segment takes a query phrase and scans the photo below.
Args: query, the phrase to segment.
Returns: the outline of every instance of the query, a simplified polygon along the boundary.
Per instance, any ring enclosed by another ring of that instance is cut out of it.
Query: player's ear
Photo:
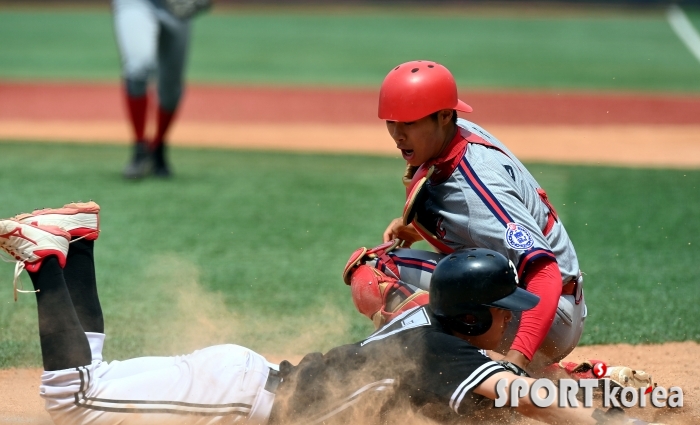
[[[453,113],[457,113],[453,110],[447,109],[443,110],[440,110],[438,114],[438,120],[441,126],[445,126],[449,124],[453,120],[452,115]]]

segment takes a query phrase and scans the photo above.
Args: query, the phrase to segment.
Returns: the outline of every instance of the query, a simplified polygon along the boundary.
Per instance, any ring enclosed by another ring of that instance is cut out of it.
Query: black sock
[[[35,289],[39,291],[36,295],[39,320],[39,331],[44,370],[48,371],[59,370],[89,365],[92,359],[90,346],[76,314],[64,279],[63,272],[55,255],[44,259],[40,270],[35,273],[29,273]]]
[[[94,242],[83,239],[71,242],[68,254],[66,266],[63,273],[75,311],[84,331],[91,332],[104,333],[104,321],[100,302],[97,291],[93,252]]]

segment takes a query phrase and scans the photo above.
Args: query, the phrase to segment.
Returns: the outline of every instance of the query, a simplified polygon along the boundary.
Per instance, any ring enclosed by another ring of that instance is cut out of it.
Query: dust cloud
[[[302,315],[290,315],[282,321],[262,315],[247,315],[231,310],[224,301],[224,294],[209,290],[201,285],[201,271],[195,263],[182,255],[172,254],[155,256],[145,274],[152,294],[145,294],[141,299],[133,302],[148,302],[150,296],[166,297],[168,307],[157,312],[156,319],[144,325],[143,333],[150,336],[144,340],[144,349],[146,353],[171,354],[185,354],[208,346],[220,344],[235,344],[244,346],[262,354],[271,362],[278,363],[285,359],[296,364],[306,353],[321,350],[328,340],[341,340],[348,332],[351,323],[346,316],[329,305]]]

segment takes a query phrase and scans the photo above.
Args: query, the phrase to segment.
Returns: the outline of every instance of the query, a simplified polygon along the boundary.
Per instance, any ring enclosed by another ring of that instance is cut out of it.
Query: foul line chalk
[[[695,57],[700,62],[700,36],[697,31],[681,8],[675,4],[672,4],[667,11],[667,19],[670,25],[676,34]]]

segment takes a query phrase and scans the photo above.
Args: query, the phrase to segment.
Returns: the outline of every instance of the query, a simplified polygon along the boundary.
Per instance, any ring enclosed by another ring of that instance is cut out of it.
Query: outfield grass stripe
[[[674,4],[668,7],[667,18],[671,27],[691,53],[700,62],[700,35],[683,10],[678,5]]]
[[[397,6],[372,14],[354,12],[351,7],[344,14],[294,13],[272,9],[265,11],[222,11],[205,15],[195,20],[187,76],[191,81],[307,85],[351,85],[377,88],[390,68],[399,63],[418,58],[436,59],[450,68],[460,85],[471,87],[568,88],[582,89],[698,91],[697,63],[677,40],[662,13],[592,16],[588,15],[560,17],[546,16],[519,19],[512,16],[470,16],[466,13],[443,16],[409,13]],[[0,54],[0,77],[10,79],[119,80],[119,60],[109,12],[102,10],[68,10],[36,11],[16,9],[0,11],[0,40],[4,41]]]
[[[297,154],[173,148],[174,180],[124,181],[119,174],[129,153],[125,147],[35,143],[0,143],[0,218],[36,208],[58,206],[70,201],[93,199],[102,204],[102,232],[96,246],[97,279],[106,319],[108,342],[105,347],[106,359],[179,354],[217,343],[237,343],[263,353],[302,354],[361,339],[372,331],[372,323],[356,311],[340,275],[349,254],[358,247],[378,244],[388,221],[400,215],[406,191],[400,180],[406,162],[399,158]],[[700,287],[692,277],[700,253],[700,170],[661,170],[528,164],[528,168],[548,192],[575,245],[585,277],[586,302],[590,308],[582,343],[653,342],[700,339]],[[0,263],[0,288],[6,297],[0,300],[0,367],[41,365],[35,297],[29,293],[13,304],[11,290],[13,264]]]

